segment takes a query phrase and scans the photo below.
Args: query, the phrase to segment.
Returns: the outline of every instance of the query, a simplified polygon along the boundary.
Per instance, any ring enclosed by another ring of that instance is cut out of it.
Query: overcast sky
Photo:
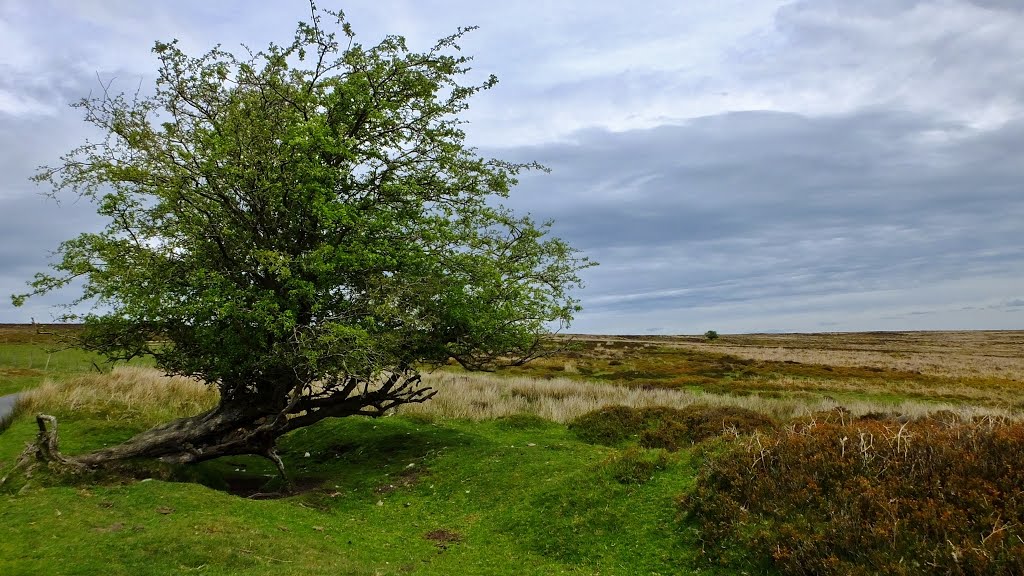
[[[586,273],[587,288],[580,293],[584,308],[572,331],[596,333],[665,333],[954,329],[1024,329],[1024,2],[1018,0],[720,0],[715,2],[566,0],[504,2],[361,0],[341,3],[361,43],[373,44],[386,34],[405,35],[412,49],[425,49],[460,26],[480,25],[461,45],[474,58],[474,75],[497,74],[501,84],[477,98],[467,116],[469,141],[490,156],[546,163],[553,172],[525,176],[508,204],[556,222],[555,232],[602,264]],[[187,51],[198,53],[219,42],[229,49],[289,42],[296,22],[309,14],[304,1],[0,0],[0,294],[0,322],[49,321],[57,312],[50,304],[73,297],[69,292],[14,309],[6,295],[20,290],[60,241],[100,225],[88,204],[67,197],[60,205],[44,200],[28,176],[86,138],[90,133],[68,104],[113,77],[124,91],[154,82],[153,41],[178,38]]]

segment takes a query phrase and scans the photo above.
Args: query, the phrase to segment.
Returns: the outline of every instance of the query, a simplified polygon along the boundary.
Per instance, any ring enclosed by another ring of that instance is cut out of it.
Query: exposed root
[[[282,491],[286,493],[291,491],[291,485],[283,462],[273,446],[267,449],[263,455],[274,463],[279,473],[283,486]]]

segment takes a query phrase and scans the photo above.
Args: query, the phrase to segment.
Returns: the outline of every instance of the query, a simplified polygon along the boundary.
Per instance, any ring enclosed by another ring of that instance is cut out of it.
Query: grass
[[[0,574],[543,574],[742,574],[754,564],[709,565],[706,518],[689,515],[693,495],[708,488],[709,466],[733,454],[748,455],[749,437],[710,439],[692,446],[735,415],[759,423],[747,410],[781,421],[779,435],[825,411],[845,419],[860,416],[889,427],[933,417],[1021,419],[1021,378],[1014,365],[1024,350],[1020,333],[948,334],[946,353],[964,367],[936,359],[946,335],[917,333],[906,335],[724,335],[713,342],[694,338],[580,337],[568,349],[525,367],[494,374],[469,374],[446,368],[424,376],[440,393],[429,403],[403,407],[398,414],[377,420],[354,418],[324,422],[284,437],[281,453],[300,491],[284,499],[247,498],[278,486],[271,463],[254,457],[226,458],[182,469],[135,462],[119,470],[59,478],[40,468],[30,478],[14,477],[0,491]],[[59,415],[63,450],[73,454],[121,441],[153,423],[198,412],[216,401],[216,392],[191,379],[167,378],[144,366],[121,366],[99,375],[89,357],[69,355],[66,363],[3,386],[29,390],[21,397],[19,412],[0,438],[0,477],[36,432],[30,413],[45,411]],[[641,425],[622,442],[588,443],[568,424],[611,405],[624,414],[639,413]],[[36,370],[51,342],[0,326],[0,370]],[[714,529],[750,534],[751,526],[722,524]],[[741,557],[749,552],[739,538],[729,552]],[[776,569],[760,563],[755,573]]]
[[[710,343],[702,337],[653,337],[573,336],[561,352],[512,371],[515,375],[605,382],[632,387],[682,389],[731,395],[757,395],[790,399],[810,395],[838,400],[891,403],[907,400],[923,403],[945,402],[1018,411],[1024,407],[1021,393],[1024,388],[1024,332],[927,332],[793,335],[725,335]],[[568,359],[574,364],[572,373],[565,369]]]
[[[57,350],[35,344],[23,343],[0,343],[0,396],[20,392],[38,385],[48,377],[76,374],[92,370],[96,371],[94,363],[102,368],[102,357],[75,349]]]
[[[180,377],[167,377],[154,368],[135,366],[117,366],[110,373],[78,375],[61,380],[46,380],[37,387],[25,392],[17,404],[18,410],[28,413],[46,412],[62,417],[91,418],[127,422],[139,426],[152,426],[171,419],[195,414],[215,406],[218,397],[216,389],[196,380]]]
[[[0,573],[59,573],[162,574],[192,570],[206,574],[524,574],[676,574],[696,562],[693,542],[679,538],[680,530],[671,495],[687,488],[695,473],[693,461],[684,456],[667,459],[645,484],[623,484],[612,464],[619,451],[580,443],[561,426],[537,422],[429,423],[396,417],[373,421],[358,418],[325,423],[290,436],[281,453],[306,493],[286,499],[253,501],[196,483],[98,479],[56,482],[40,478],[16,495],[5,495],[0,512]],[[122,439],[124,427],[96,427],[87,419],[67,419],[63,426],[68,450],[84,450]],[[217,478],[242,468],[245,475],[263,479],[270,469],[257,460],[237,458],[202,466],[191,473]],[[20,420],[2,437],[3,458],[13,457],[11,446],[32,437],[31,422]],[[446,542],[427,538],[438,530],[458,537]],[[64,561],[75,557],[73,569]]]
[[[37,386],[48,378],[59,378],[91,371],[96,372],[108,371],[112,368],[101,356],[71,347],[77,328],[58,325],[0,325],[0,396],[21,392]],[[146,361],[132,361],[132,365],[147,365]]]
[[[550,378],[438,371],[424,376],[424,381],[440,392],[430,403],[403,406],[399,411],[404,414],[419,414],[442,418],[485,420],[518,414],[532,414],[554,422],[567,423],[584,414],[605,406],[619,405],[637,408],[659,406],[682,408],[695,404],[748,409],[783,419],[805,416],[842,407],[856,416],[879,412],[893,412],[917,419],[938,412],[954,412],[966,417],[979,416],[1016,417],[1020,414],[1010,409],[962,402],[939,402],[918,396],[906,397],[898,394],[852,395],[848,398],[837,398],[838,394],[802,392],[785,394],[765,394],[766,390],[736,394],[706,391],[700,388],[649,388],[558,377]]]

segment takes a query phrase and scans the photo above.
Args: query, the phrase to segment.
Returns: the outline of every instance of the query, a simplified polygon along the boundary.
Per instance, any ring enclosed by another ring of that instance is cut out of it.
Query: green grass
[[[61,348],[54,344],[44,344],[17,342],[11,343],[0,343],[0,396],[20,392],[36,386],[47,378],[59,378],[64,376],[98,370],[109,370],[110,366],[100,355],[72,348]],[[146,364],[146,361],[132,361],[135,363]]]
[[[561,425],[513,421],[427,423],[396,417],[377,420],[349,419],[323,423],[287,436],[281,452],[302,494],[279,500],[250,500],[195,482],[139,481],[110,476],[58,481],[36,477],[19,494],[0,494],[0,573],[105,574],[267,574],[686,574],[695,570],[695,536],[677,519],[674,497],[691,486],[697,470],[687,453],[662,456],[663,465],[646,482],[623,482],[616,473],[623,451],[581,443]],[[242,483],[257,487],[272,470],[264,461],[250,458],[227,458],[188,470],[189,476],[212,486]],[[63,421],[64,448],[70,453],[121,440],[131,430],[90,420]],[[0,439],[0,460],[9,464],[33,431],[32,421],[20,418]],[[443,530],[453,541],[437,542],[425,536]]]
[[[586,443],[564,425],[524,416],[475,423],[410,415],[374,420],[355,418],[324,422],[284,437],[280,451],[299,493],[286,498],[262,500],[243,497],[280,488],[272,464],[256,457],[225,458],[182,469],[138,463],[122,469],[63,479],[38,469],[31,478],[16,477],[0,490],[0,574],[395,574],[606,574],[740,574],[702,562],[700,535],[680,511],[680,499],[692,493],[706,456],[723,453],[725,443],[687,447],[676,453],[638,447],[636,441],[610,447]],[[889,370],[741,359],[711,351],[679,350],[622,341],[601,347],[590,344],[510,373],[537,376],[563,376],[635,387],[669,387],[772,396],[828,394],[837,398],[883,397],[894,400],[975,389],[949,379]],[[37,334],[11,329],[0,341],[0,394],[23,390],[48,378],[59,379],[95,370],[96,357],[78,351],[46,352],[50,342],[37,341]],[[72,454],[120,442],[141,429],[141,415],[85,411],[60,413],[62,450]],[[0,436],[0,476],[9,470],[36,429],[29,415],[22,414]],[[1003,388],[1016,391],[1019,383],[992,382],[999,394],[969,396],[968,401],[1002,402]]]

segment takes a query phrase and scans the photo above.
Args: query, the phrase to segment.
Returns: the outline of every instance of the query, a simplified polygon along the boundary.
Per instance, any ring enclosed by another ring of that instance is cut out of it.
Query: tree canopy
[[[82,144],[36,175],[37,182],[91,199],[107,223],[101,232],[82,234],[61,244],[52,271],[36,275],[29,294],[14,296],[15,303],[78,281],[85,287],[73,306],[93,305],[92,311],[76,317],[86,324],[80,345],[115,360],[149,356],[166,373],[196,377],[218,387],[222,401],[212,412],[152,429],[121,446],[78,458],[84,464],[140,455],[190,462],[236,452],[273,455],[274,440],[283,433],[331,416],[378,415],[402,403],[424,401],[433,393],[419,382],[417,369],[454,360],[473,370],[531,359],[551,326],[567,326],[580,307],[571,293],[580,286],[579,271],[592,264],[563,241],[549,235],[549,226],[500,206],[523,170],[542,167],[485,158],[466,145],[461,114],[473,95],[496,85],[494,76],[479,84],[464,84],[470,58],[459,53],[458,41],[472,28],[460,29],[424,52],[410,51],[402,37],[390,36],[370,48],[359,43],[342,13],[313,9],[310,21],[299,24],[291,43],[237,56],[219,46],[200,56],[188,56],[176,41],[155,43],[160,68],[152,94],[114,94],[108,86],[75,104],[105,137]]]

